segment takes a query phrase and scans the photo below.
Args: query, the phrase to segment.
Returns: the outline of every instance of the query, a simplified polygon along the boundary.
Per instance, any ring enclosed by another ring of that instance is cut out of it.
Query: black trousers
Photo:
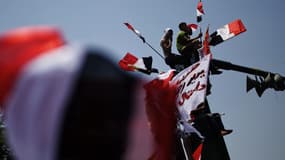
[[[174,54],[173,53],[171,54],[165,58],[165,63],[171,67],[169,68],[176,69],[178,71],[180,71],[184,69],[189,66],[190,66],[190,62],[187,57],[183,56],[184,55],[180,55]]]

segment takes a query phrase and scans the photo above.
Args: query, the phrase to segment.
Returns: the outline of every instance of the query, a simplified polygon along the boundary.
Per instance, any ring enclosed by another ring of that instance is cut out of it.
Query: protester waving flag
[[[145,39],[138,30],[134,28],[131,24],[127,23],[124,23],[128,28],[129,29],[133,31],[141,40],[142,38],[142,40],[145,44]]]
[[[238,19],[233,21],[228,24],[224,25],[223,27],[218,29],[213,33],[210,35],[211,39],[211,42],[210,40],[209,44],[214,46],[221,43],[242,33],[246,31],[246,29],[244,25],[240,19]]]
[[[202,21],[202,15],[206,14],[204,12],[202,1],[200,0],[198,3],[196,11],[197,15],[197,21],[198,23]]]

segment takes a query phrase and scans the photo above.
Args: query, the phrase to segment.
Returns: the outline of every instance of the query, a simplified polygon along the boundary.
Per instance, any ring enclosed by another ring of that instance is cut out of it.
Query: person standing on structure
[[[189,65],[191,65],[196,62],[200,60],[198,49],[202,47],[202,45],[199,39],[202,37],[202,33],[198,33],[200,34],[196,37],[191,39],[192,31],[193,30],[189,27],[187,25],[185,22],[181,22],[179,25],[179,32],[176,39],[176,46],[178,51],[181,55],[186,57],[188,61]]]

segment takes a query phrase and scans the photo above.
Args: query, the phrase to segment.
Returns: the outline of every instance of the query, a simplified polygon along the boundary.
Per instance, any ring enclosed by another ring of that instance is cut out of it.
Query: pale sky
[[[161,52],[159,42],[165,28],[170,27],[174,30],[174,37],[178,31],[178,24],[183,21],[193,23],[196,19],[196,6],[199,0],[146,0],[142,1],[126,0],[82,0],[78,1],[66,0],[51,0],[47,1],[41,0],[0,0],[0,32],[21,26],[40,25],[44,24],[57,26],[63,31],[66,38],[70,43],[81,43],[104,47],[114,53],[114,59],[118,60],[124,56],[126,52],[130,52],[139,57],[146,56],[153,56],[153,66],[162,70],[169,69],[161,58],[123,25],[124,22],[128,22],[138,29],[152,46]],[[235,130],[232,134],[225,137],[228,150],[232,160],[282,160],[285,149],[285,126],[283,122],[285,111],[285,91],[277,92],[268,88],[260,99],[253,90],[246,94],[246,74],[230,71],[226,71],[221,75],[211,77],[212,93],[208,98],[210,106],[213,112],[220,112],[226,115],[222,117],[225,127]],[[252,67],[285,75],[285,55],[284,51],[285,23],[283,16],[285,15],[285,2],[281,0],[262,1],[258,0],[221,0],[217,1],[209,0],[203,0],[205,13],[201,25],[203,32],[210,24],[210,33],[230,22],[238,18],[242,20],[248,31],[215,47],[211,47],[214,58],[231,62],[237,64]],[[174,44],[173,51],[177,52]]]

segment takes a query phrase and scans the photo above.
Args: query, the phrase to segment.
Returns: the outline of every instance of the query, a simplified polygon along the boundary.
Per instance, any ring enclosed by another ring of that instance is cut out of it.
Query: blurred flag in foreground
[[[16,159],[23,160],[87,159],[95,159],[99,157],[106,159],[123,159],[130,160],[134,159],[145,160],[151,154],[152,145],[143,104],[136,104],[141,96],[141,88],[137,86],[143,80],[122,71],[109,53],[100,49],[70,45],[65,42],[58,29],[51,27],[41,27],[34,26],[13,30],[0,35],[1,104],[5,119],[7,140]]]

